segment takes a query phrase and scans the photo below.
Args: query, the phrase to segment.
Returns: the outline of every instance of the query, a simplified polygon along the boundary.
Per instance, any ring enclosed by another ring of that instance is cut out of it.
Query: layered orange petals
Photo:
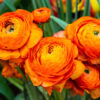
[[[43,23],[47,21],[48,21],[49,17],[50,19],[51,14],[51,10],[49,8],[43,7],[38,9],[37,9],[32,12],[34,19],[33,20],[37,23]]]
[[[31,49],[29,55],[30,55],[26,61],[25,68],[25,72],[28,74],[32,81],[34,85],[40,85],[44,87],[50,87],[61,83],[64,82],[69,79],[72,74],[74,70],[75,69],[73,65],[73,61],[77,51],[77,49],[75,45],[70,42],[72,41],[63,38],[47,37],[48,38],[43,38],[35,47],[34,49]]]
[[[82,59],[80,58],[85,59],[89,59],[87,58],[94,60],[92,59],[100,58],[100,19],[97,19],[90,17],[85,16],[87,17],[82,17],[66,27],[65,32],[66,37],[70,39],[78,46],[81,57],[78,58]]]
[[[22,75],[18,72],[16,68],[15,69],[16,65],[13,63],[4,63],[2,71],[2,76],[6,78],[11,77],[22,78]]]
[[[12,12],[6,13],[0,16],[0,59],[5,60],[11,59],[14,58],[19,58],[21,56],[22,58],[26,56],[28,51],[29,50],[21,50],[26,47],[28,49],[34,46],[39,41],[42,36],[42,32],[38,27],[38,26],[32,23],[33,17],[31,13],[25,10],[22,10],[20,9],[15,12]]]
[[[71,79],[74,80],[76,79],[82,75],[85,69],[85,65],[80,61],[76,60],[75,59],[73,67],[74,66],[75,66],[75,70],[71,76]]]
[[[92,66],[86,65],[86,67],[85,71],[80,77],[75,80],[77,84],[80,88],[89,90],[90,89],[94,89],[98,87],[99,85],[100,87],[100,77],[98,69],[94,68],[97,66]]]
[[[21,14],[19,9],[18,11],[14,12],[6,13],[0,16],[0,41],[1,39],[0,43],[0,47],[1,49],[10,50],[14,50],[18,49],[24,45],[28,39],[29,35],[30,35],[30,31],[29,29],[30,25],[29,24],[31,23],[28,24],[27,16],[30,15],[28,16],[32,16],[31,13],[27,12],[26,10],[25,15],[26,16],[22,15]]]
[[[43,31],[35,24],[32,24],[31,29],[31,33],[29,38],[26,44],[25,43],[25,47],[24,45],[20,50],[21,57],[24,58],[27,56],[29,49],[33,47],[39,42],[43,35]]]

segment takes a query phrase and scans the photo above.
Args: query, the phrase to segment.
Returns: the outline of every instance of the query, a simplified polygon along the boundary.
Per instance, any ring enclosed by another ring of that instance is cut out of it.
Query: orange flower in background
[[[34,19],[35,22],[38,23],[43,23],[48,21],[51,15],[51,10],[49,8],[43,7],[38,9],[37,9],[32,12]]]
[[[83,61],[89,60],[90,61],[92,62],[90,63],[96,63],[94,64],[100,63],[99,61],[100,57],[100,19],[96,19],[91,17],[85,16],[87,17],[82,17],[77,20],[71,24],[68,25],[65,30],[65,34],[67,38],[72,40],[74,44],[75,43],[78,46],[79,50],[79,59]]]
[[[26,74],[28,74],[34,85],[37,86],[41,85],[42,86],[48,91],[50,95],[51,89],[51,88],[55,86],[56,90],[58,88],[57,85],[62,86],[63,83],[63,87],[65,82],[69,79],[73,72],[75,68],[74,69],[73,62],[74,58],[76,57],[78,53],[77,48],[71,41],[63,38],[50,37],[44,38],[35,46],[35,48],[30,50],[29,56],[27,60],[26,61],[25,67],[24,67]]]
[[[25,10],[22,10],[20,9],[15,12],[9,12],[4,14],[0,16],[0,59],[5,60],[13,59],[18,58],[25,58],[27,56],[28,50],[36,45],[41,38],[43,33],[42,32],[42,31],[37,25],[32,23],[33,19],[33,17],[31,13]]]
[[[98,0],[90,0],[91,8],[91,13],[94,17],[95,14],[100,12],[100,1]]]
[[[64,88],[66,89],[70,89],[72,94],[72,96],[76,96],[78,94],[82,96],[84,95],[84,90],[80,88],[76,85],[74,81],[70,80],[68,80],[65,85]]]
[[[78,0],[78,11],[80,11],[84,10],[85,2],[85,0]],[[76,0],[72,0],[72,12],[75,13],[76,9]]]
[[[17,71],[18,70],[14,68],[17,66],[13,63],[9,63],[5,62],[3,66],[2,73],[1,73],[3,77],[7,78],[10,77],[22,78],[22,75]]]
[[[4,2],[2,1],[4,0],[0,0],[0,3]]]
[[[55,14],[57,17],[58,12],[57,9],[56,0],[50,0],[50,3]],[[78,0],[78,11],[80,11],[84,9],[85,1],[86,0]],[[72,2],[72,12],[75,13],[76,7],[76,0],[71,0]],[[66,12],[66,0],[62,0],[64,12]]]
[[[55,37],[66,38],[65,33],[64,35],[64,31],[58,31],[60,32],[54,33],[53,37]]]
[[[84,72],[80,77],[75,80],[77,84],[80,88],[88,90],[93,89],[94,89],[100,86],[100,77],[98,69],[97,70],[96,66],[94,66],[86,65],[85,71]]]
[[[89,93],[93,99],[96,99],[100,97],[100,87],[97,88],[92,90],[89,90]]]

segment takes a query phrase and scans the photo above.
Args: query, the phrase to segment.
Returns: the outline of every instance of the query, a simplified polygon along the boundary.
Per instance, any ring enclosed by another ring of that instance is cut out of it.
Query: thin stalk
[[[66,21],[69,25],[72,21],[72,7],[71,0],[66,0]]]
[[[41,0],[43,7],[47,7],[47,6],[45,2],[45,0]]]
[[[59,18],[61,18],[61,13],[60,8],[60,4],[59,0],[56,0],[56,4],[58,13]]]
[[[33,100],[34,96],[33,98],[33,90],[32,92],[33,85],[31,83],[30,85],[28,81],[28,77],[26,78],[25,74],[23,72],[20,67],[16,67],[16,68],[22,75],[24,79],[25,85],[25,87],[27,91],[28,95],[30,99],[31,100]]]
[[[83,14],[83,16],[89,16],[90,14],[90,0],[85,0],[85,6]]]
[[[15,86],[22,91],[24,90],[23,85],[19,84],[19,82],[12,78],[7,78],[8,81]]]
[[[60,2],[60,8],[61,16],[62,20],[65,20],[64,16],[64,12],[62,0],[58,1]]]
[[[34,9],[38,8],[36,6],[36,1],[34,0],[32,0],[33,9]]]
[[[20,67],[16,67],[16,69],[17,69],[19,73],[21,73],[25,81],[27,81],[25,74],[23,73]]]
[[[29,84],[25,82],[25,87],[27,91],[28,95],[30,99],[31,100],[33,100],[33,95],[31,91],[31,87],[28,85]]]
[[[42,7],[41,0],[36,0],[36,2],[38,6],[38,8],[41,8]]]
[[[76,0],[76,4],[75,15],[75,20],[77,20],[78,16],[78,0]]]
[[[53,92],[54,96],[54,100],[64,100],[64,98],[62,94],[56,91]]]

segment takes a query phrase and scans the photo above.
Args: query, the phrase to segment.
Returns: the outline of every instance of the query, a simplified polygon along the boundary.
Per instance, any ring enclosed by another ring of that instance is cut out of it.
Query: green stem
[[[83,14],[83,16],[89,16],[90,14],[90,0],[86,0],[85,2],[85,6]]]
[[[56,91],[52,92],[54,93],[54,100],[64,100],[64,98],[62,94]]]
[[[45,89],[43,89],[43,93],[46,100],[49,100],[49,96],[45,93]]]
[[[33,9],[34,9],[38,8],[36,6],[36,1],[34,0],[32,0]]]
[[[75,15],[75,20],[77,20],[78,16],[78,0],[76,0],[76,4]]]
[[[27,91],[28,95],[30,99],[31,100],[33,100],[33,95],[32,94],[30,85],[28,85],[28,82],[25,82],[25,87]]]
[[[31,100],[33,100],[33,90],[32,92],[33,85],[32,84],[28,82],[29,77],[27,75],[27,79],[24,73],[23,72],[20,67],[16,67],[17,70],[19,70],[17,71],[21,73],[24,79],[25,83],[25,87],[27,91],[28,95],[30,99]]]
[[[38,6],[38,8],[41,8],[42,7],[41,0],[36,0],[36,2]]]
[[[24,90],[23,85],[19,84],[20,83],[13,78],[7,78],[8,81],[12,84],[18,88],[22,91]]]
[[[69,25],[72,21],[72,7],[71,0],[67,0],[66,3],[66,20]]]
[[[16,11],[16,8],[7,0],[5,0],[3,1],[5,5],[9,7],[12,11]]]
[[[22,74],[23,77],[25,81],[27,81],[26,77],[22,71],[20,67],[16,67],[17,71]]]

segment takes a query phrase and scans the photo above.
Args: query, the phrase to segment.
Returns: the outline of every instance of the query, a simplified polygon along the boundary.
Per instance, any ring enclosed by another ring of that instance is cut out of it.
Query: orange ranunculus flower
[[[54,33],[53,37],[55,37],[66,38],[65,33],[64,35],[64,31],[58,31],[60,32]]]
[[[16,10],[16,12],[9,12],[4,14],[0,16],[0,59],[5,60],[13,59],[18,58],[25,58],[27,55],[29,48],[30,48],[34,47],[41,38],[43,33],[42,32],[42,31],[37,25],[32,23],[33,17],[31,13],[25,10],[18,9],[20,10]]]
[[[91,13],[94,17],[95,14],[100,12],[100,4],[99,0],[90,0],[91,8]]]
[[[58,12],[57,9],[56,0],[50,0],[51,5],[54,12],[57,17]],[[78,11],[80,11],[84,9],[85,1],[86,0],[78,0]],[[76,9],[76,0],[71,0],[72,2],[72,12],[75,13]],[[62,0],[64,12],[66,12],[66,0]]]
[[[60,86],[64,83],[62,82],[66,83],[64,82],[69,79],[73,72],[75,68],[74,69],[73,62],[74,58],[76,57],[78,53],[77,48],[71,41],[63,38],[49,37],[41,39],[39,43],[35,46],[35,48],[30,50],[28,59],[26,61],[25,67],[24,67],[26,74],[28,74],[30,78],[35,86],[39,86],[40,85],[49,90],[49,88],[54,87],[54,85],[57,90],[57,85],[60,84]]]
[[[74,65],[72,65],[76,68],[75,69],[72,75],[71,74],[71,79],[74,80],[81,76],[83,73],[85,69],[85,65],[80,61],[76,60],[74,60]]]
[[[0,0],[0,3],[4,2],[2,1],[4,0]]]
[[[100,87],[97,88],[92,90],[89,90],[88,92],[94,100],[95,99],[96,99],[100,97]]]
[[[4,76],[6,78],[11,77],[22,78],[22,75],[17,71],[18,70],[14,68],[17,66],[13,63],[9,63],[5,62],[3,66],[2,72],[2,76]]]
[[[100,86],[100,79],[99,70],[95,67],[97,66],[94,66],[86,65],[86,68],[84,72],[80,77],[75,80],[78,86],[83,89],[89,90],[94,89]]]
[[[85,60],[83,61],[88,60],[92,62],[94,61],[96,63],[100,63],[98,62],[99,60],[97,59],[100,59],[100,19],[96,19],[91,17],[85,16],[87,17],[82,17],[71,24],[68,25],[65,30],[65,34],[68,39],[70,39],[78,46],[80,54],[79,52],[79,59],[83,60]]]
[[[84,95],[84,90],[80,88],[76,85],[74,81],[70,80],[68,80],[65,85],[64,88],[66,89],[70,89],[72,94],[72,96],[76,96],[78,94],[82,96]]]
[[[32,12],[34,19],[33,20],[37,23],[43,23],[47,21],[48,21],[49,17],[50,19],[51,14],[51,10],[49,8],[43,7],[38,9],[37,9]]]

